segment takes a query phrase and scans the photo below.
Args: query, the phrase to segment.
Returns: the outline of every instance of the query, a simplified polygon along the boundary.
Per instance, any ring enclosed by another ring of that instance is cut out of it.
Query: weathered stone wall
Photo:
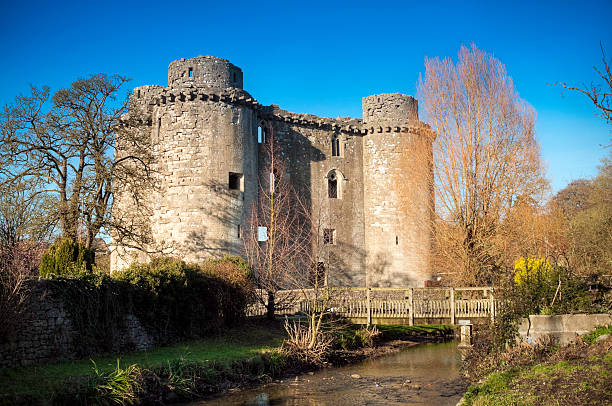
[[[311,220],[325,228],[336,230],[333,243],[323,246],[319,245],[319,260],[325,263],[329,270],[329,282],[337,286],[365,286],[365,263],[363,221],[363,204],[362,137],[353,131],[341,129],[356,123],[348,121],[337,127],[318,124],[293,122],[297,120],[287,120],[292,114],[276,108],[272,114],[261,114],[269,125],[273,128],[275,139],[286,159],[290,179],[301,200],[311,208]],[[336,173],[338,186],[338,198],[328,198],[328,177],[332,171]],[[332,140],[334,136],[338,137],[340,148],[338,156],[332,156]]]
[[[150,233],[160,251],[192,261],[200,261],[210,255],[239,254],[242,247],[236,228],[245,223],[249,208],[257,197],[257,179],[261,175],[258,163],[261,158],[257,141],[257,127],[261,122],[271,128],[287,159],[290,179],[301,197],[309,203],[313,214],[320,215],[323,228],[335,230],[334,243],[329,245],[321,260],[337,270],[330,275],[330,283],[351,286],[420,286],[430,277],[431,234],[433,203],[431,142],[435,136],[426,125],[418,121],[418,102],[410,96],[395,94],[372,95],[363,99],[363,119],[340,118],[334,119],[287,112],[275,105],[262,106],[242,89],[242,71],[227,61],[212,57],[199,57],[170,63],[168,87],[146,86],[135,89],[131,102],[132,110],[142,112],[150,124],[151,146],[157,161],[160,190],[150,197]],[[111,270],[122,268],[135,259],[147,257],[119,244],[112,252]],[[241,191],[232,190],[228,183],[229,172],[242,174]],[[327,196],[330,177],[337,178],[338,196],[334,199]],[[118,193],[117,200],[121,212],[130,211],[128,206]],[[332,155],[332,142],[337,136],[339,149]]]
[[[431,154],[433,138],[426,126],[416,120],[416,114],[406,107],[416,106],[416,102],[412,97],[403,95],[375,95],[363,99],[364,117],[368,116],[367,125],[367,134],[364,138],[364,178],[365,246],[367,258],[368,286],[388,287],[401,286],[423,286],[423,281],[429,279],[432,236],[433,195],[431,172]],[[393,104],[388,109],[385,101]],[[379,108],[373,112],[372,105]]]
[[[243,85],[243,77],[242,70],[224,59],[207,56],[199,56],[199,57],[174,61],[169,65],[168,74],[168,84],[170,88],[189,87],[209,87],[223,89],[233,87],[242,89]]]
[[[77,354],[77,346],[83,346],[83,340],[74,325],[67,308],[61,298],[56,297],[42,284],[35,287],[30,298],[20,327],[8,342],[0,343],[0,368],[28,365],[74,358]],[[129,314],[125,316],[123,329],[113,332],[113,341],[109,343],[112,351],[116,352],[136,350],[144,350],[152,347],[154,343],[152,338],[144,329],[136,317]],[[91,348],[92,354],[100,350]]]

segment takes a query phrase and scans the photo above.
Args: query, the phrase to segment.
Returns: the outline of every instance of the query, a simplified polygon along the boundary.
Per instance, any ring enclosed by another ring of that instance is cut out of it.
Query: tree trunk
[[[266,310],[267,308],[266,318],[269,320],[274,320],[275,316],[275,293],[272,291],[268,291],[267,294],[268,296]]]

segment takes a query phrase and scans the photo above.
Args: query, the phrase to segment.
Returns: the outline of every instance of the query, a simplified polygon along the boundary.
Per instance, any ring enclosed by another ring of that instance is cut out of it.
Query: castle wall
[[[332,244],[323,244],[320,239],[318,246],[319,261],[324,263],[329,272],[329,283],[338,286],[365,286],[365,260],[363,219],[362,136],[340,131],[336,129],[277,121],[271,121],[275,137],[286,159],[291,181],[298,195],[310,208],[312,221],[323,229],[334,229],[334,240]],[[338,180],[340,195],[336,198],[329,198],[327,176],[332,170],[341,174]],[[333,135],[338,135],[341,146],[341,156],[332,156],[332,147],[331,143]]]
[[[218,102],[189,101],[176,103],[156,108],[153,115],[160,122],[159,136],[153,138],[154,152],[157,158],[161,189],[153,205],[152,228],[153,238],[157,241],[167,240],[174,244],[174,253],[189,262],[200,262],[208,256],[221,256],[225,254],[240,254],[242,246],[238,229],[243,223],[248,208],[257,197],[257,176],[256,145],[253,112],[247,107]],[[230,173],[234,174],[236,185],[230,185]]]
[[[432,218],[433,202],[431,170],[431,144],[433,139],[423,124],[417,121],[416,110],[416,100],[406,95],[375,95],[364,98],[363,105],[367,134],[364,138],[364,174],[365,244],[367,256],[368,285],[382,287],[405,286],[421,286],[430,276],[430,261],[432,237]]]
[[[227,61],[210,56],[171,62],[168,75],[170,87],[146,86],[135,89],[130,109],[143,114],[158,172],[158,189],[148,197],[148,211],[142,218],[142,227],[151,237],[150,250],[178,256],[190,262],[199,262],[207,257],[241,253],[242,245],[237,227],[245,225],[250,207],[257,199],[259,179],[265,166],[257,164],[262,158],[256,128],[261,122],[272,130],[286,162],[288,175],[299,196],[311,209],[311,220],[333,233],[333,242],[319,235],[322,247],[316,255],[329,269],[329,284],[348,286],[421,286],[430,276],[433,200],[432,165],[432,142],[435,136],[428,126],[418,121],[418,103],[413,97],[397,94],[381,94],[363,98],[363,120],[347,118],[333,119],[287,112],[275,105],[262,106],[242,89],[242,71]],[[144,260],[147,256],[118,242],[111,257],[111,269],[120,269],[135,259]],[[129,212],[130,201],[117,193],[117,215]],[[331,196],[330,180],[336,182],[336,195]],[[231,173],[241,177],[238,183],[229,179]]]

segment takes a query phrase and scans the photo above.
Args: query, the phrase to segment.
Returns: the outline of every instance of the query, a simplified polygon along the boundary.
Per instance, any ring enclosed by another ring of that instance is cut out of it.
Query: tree
[[[499,226],[518,196],[535,197],[547,185],[542,176],[538,144],[535,139],[535,112],[518,94],[502,63],[493,56],[473,46],[461,48],[456,66],[450,59],[426,58],[425,63],[426,70],[425,77],[419,80],[418,90],[426,119],[437,134],[434,150],[434,168],[437,212],[436,235],[437,262],[455,268],[448,271],[456,272],[464,284],[491,283],[496,269],[500,266],[499,254],[493,241]]]
[[[267,317],[273,319],[275,314],[276,294],[280,289],[292,289],[300,287],[298,280],[303,271],[303,255],[308,244],[308,235],[303,231],[308,229],[305,225],[305,220],[303,206],[287,177],[284,163],[275,139],[272,127],[267,134],[266,141],[262,146],[263,152],[264,171],[259,181],[258,201],[251,207],[247,229],[243,236],[243,243],[245,256],[255,275],[258,287],[265,292],[265,297],[258,298],[267,306]]]
[[[612,241],[612,160],[609,156],[603,159],[596,177],[591,180],[580,179],[572,182],[553,197],[552,204],[560,209],[567,223],[567,237],[569,241],[567,249],[567,255],[573,268],[583,274],[590,274],[594,273],[609,274],[612,270],[612,253],[610,249]]]
[[[15,183],[34,182],[39,186],[35,193],[48,194],[55,199],[56,209],[48,214],[58,221],[62,234],[76,241],[82,241],[88,249],[102,229],[110,227],[110,211],[113,199],[113,177],[125,166],[147,166],[146,161],[131,154],[114,160],[117,126],[121,117],[127,110],[127,99],[116,100],[119,90],[129,79],[116,75],[109,77],[101,73],[85,79],[78,79],[67,89],[58,90],[50,99],[49,87],[38,88],[32,87],[30,96],[18,96],[13,104],[5,106],[0,116],[0,185]],[[132,139],[134,144],[144,144],[140,139]],[[49,101],[52,105],[46,108]]]
[[[580,92],[590,99],[598,111],[599,115],[609,124],[612,124],[612,74],[610,68],[610,62],[606,58],[605,52],[602,44],[600,43],[602,58],[603,68],[598,68],[594,65],[593,68],[604,83],[600,84],[592,82],[589,86],[585,85],[581,88],[576,86],[569,85],[565,82],[556,82],[555,85],[559,85],[566,89]]]
[[[36,193],[37,186],[31,182],[19,182],[15,184],[5,184],[0,190],[0,246],[5,247],[13,246],[26,240],[33,243],[46,241],[54,229],[54,225],[51,218],[46,214],[53,209],[53,201],[48,195]]]

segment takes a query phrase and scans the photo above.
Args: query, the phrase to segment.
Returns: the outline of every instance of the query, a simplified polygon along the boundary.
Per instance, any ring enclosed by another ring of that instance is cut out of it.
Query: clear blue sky
[[[55,90],[69,85],[74,79],[95,73],[121,74],[132,78],[131,87],[147,84],[167,85],[167,66],[172,60],[200,55],[213,55],[228,59],[244,70],[244,87],[263,104],[277,104],[288,110],[332,117],[343,116],[361,117],[361,98],[374,93],[399,92],[414,95],[419,74],[424,71],[424,56],[456,57],[461,44],[475,43],[479,48],[495,54],[505,65],[522,97],[534,106],[538,114],[537,132],[554,190],[559,190],[574,178],[594,176],[599,159],[609,153],[601,146],[609,143],[612,128],[594,114],[594,110],[585,97],[547,85],[558,80],[586,85],[596,78],[591,65],[601,64],[600,40],[612,58],[612,1],[493,2],[489,1],[384,2],[380,1],[317,2],[219,1],[179,0],[174,2],[56,1],[50,2],[3,0],[0,6],[0,46],[3,54],[0,78],[0,106],[11,102],[18,93],[27,93],[29,84],[48,85]]]

